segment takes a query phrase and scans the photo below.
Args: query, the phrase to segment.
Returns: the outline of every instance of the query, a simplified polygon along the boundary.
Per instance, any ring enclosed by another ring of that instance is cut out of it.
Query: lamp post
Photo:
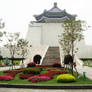
[[[3,20],[1,18],[0,20],[0,29],[4,28],[5,27],[5,23],[1,21]]]

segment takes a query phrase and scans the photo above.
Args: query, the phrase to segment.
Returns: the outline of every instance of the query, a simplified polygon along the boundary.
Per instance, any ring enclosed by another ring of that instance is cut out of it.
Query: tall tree
[[[29,47],[28,45],[28,41],[24,39],[19,39],[17,45],[18,54],[21,56],[22,56],[22,67],[24,67],[24,61],[23,61],[27,55],[30,47],[32,46]]]
[[[7,40],[7,44],[4,46],[9,49],[10,54],[12,61],[12,68],[13,70],[14,59],[15,55],[17,50],[16,51],[17,47],[17,42],[19,38],[19,33],[8,33],[4,32],[4,34]]]
[[[1,18],[0,21],[0,29],[4,29],[3,28],[5,27],[5,23],[1,21],[3,20]],[[0,44],[2,42],[3,32],[0,30]],[[2,59],[1,53],[1,49],[0,51],[0,59]],[[1,44],[0,47],[1,48]]]
[[[78,20],[75,18],[69,18],[68,20],[64,21],[64,23],[62,25],[64,29],[63,33],[61,34],[60,39],[59,41],[63,50],[65,55],[71,54],[74,59],[74,53],[75,49],[74,49],[76,45],[76,41],[77,42],[81,41],[84,37],[82,32],[85,31],[86,26],[84,21]],[[73,72],[73,62],[72,64],[72,74]]]

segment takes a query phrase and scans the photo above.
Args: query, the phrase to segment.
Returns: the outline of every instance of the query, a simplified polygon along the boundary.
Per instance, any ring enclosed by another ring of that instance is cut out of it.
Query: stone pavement
[[[0,92],[92,92],[92,90],[87,90],[89,89],[85,90],[86,89],[82,90],[69,90],[71,89],[67,90],[57,90],[53,89],[55,90],[49,89],[41,89],[43,90],[39,89],[28,89],[16,88],[0,88]]]
[[[78,67],[80,66],[76,67],[78,72],[78,73],[83,74],[84,71],[86,75],[86,77],[87,77],[92,80],[92,67],[84,66],[82,66]]]
[[[12,66],[9,66],[5,67],[0,67],[0,71],[3,71],[12,69]],[[13,69],[18,69],[22,66],[14,66]]]

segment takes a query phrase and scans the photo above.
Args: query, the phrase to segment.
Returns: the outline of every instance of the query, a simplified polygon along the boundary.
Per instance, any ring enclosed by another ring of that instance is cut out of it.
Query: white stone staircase
[[[49,47],[46,54],[44,59],[43,60],[42,65],[50,65],[54,63],[55,62],[59,62],[60,64],[60,52],[59,47]]]
[[[24,65],[26,66],[29,62],[33,62],[33,57],[37,54],[41,55],[42,59],[41,58],[40,66],[42,64],[43,60],[44,59],[46,54],[49,47],[48,45],[41,45],[37,46],[32,46],[29,50],[29,52],[25,60],[24,61]],[[83,61],[81,60],[76,56],[75,55],[74,62],[76,62],[77,66],[83,66]],[[59,46],[60,55],[60,57],[61,65],[64,58],[63,52],[61,48]],[[21,64],[20,63],[20,65],[21,65]]]

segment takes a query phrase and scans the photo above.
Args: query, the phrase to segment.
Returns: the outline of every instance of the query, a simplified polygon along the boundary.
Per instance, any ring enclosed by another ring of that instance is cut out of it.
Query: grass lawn
[[[88,60],[90,59],[86,60],[83,60],[84,66],[92,67],[92,60]]]
[[[82,85],[88,84],[92,84],[92,80],[87,79],[89,78],[84,79],[82,75],[79,79],[78,78],[76,82],[68,83],[58,83],[56,79],[56,77],[59,75],[55,75],[53,79],[48,81],[42,82],[33,83],[29,81],[27,80],[29,79],[24,79],[24,80],[19,78],[19,75],[22,73],[18,73],[14,79],[15,80],[5,81],[0,81],[0,83],[14,84],[36,84],[40,85],[38,84],[51,85],[77,85],[84,84]],[[46,73],[49,71],[44,70],[43,72],[42,70],[40,74]],[[5,74],[4,75],[6,74],[2,72],[4,71],[0,71],[0,75],[1,75]],[[75,71],[74,74],[77,79],[76,73]]]

